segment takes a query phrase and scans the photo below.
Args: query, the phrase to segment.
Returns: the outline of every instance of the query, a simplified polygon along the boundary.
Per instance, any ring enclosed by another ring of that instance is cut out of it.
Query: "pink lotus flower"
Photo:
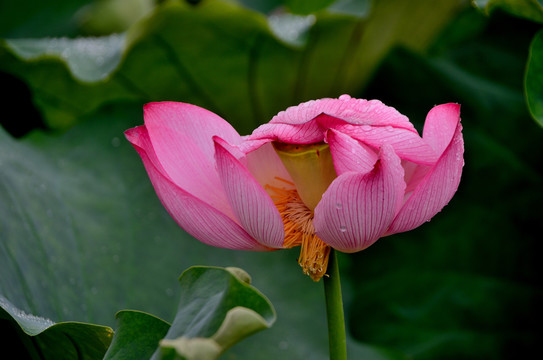
[[[463,141],[459,114],[460,106],[456,104],[445,104],[434,107],[427,116],[422,138],[404,115],[376,100],[360,100],[344,95],[336,99],[324,99],[303,103],[279,113],[270,122],[259,127],[250,136],[240,136],[229,123],[213,113],[193,105],[173,102],[149,103],[144,108],[144,125],[126,131],[125,135],[139,153],[160,200],[176,222],[196,239],[213,246],[234,249],[261,251],[301,246],[300,264],[306,274],[318,281],[326,271],[330,248],[349,253],[365,249],[381,237],[413,229],[428,221],[448,203],[458,188],[463,165]]]

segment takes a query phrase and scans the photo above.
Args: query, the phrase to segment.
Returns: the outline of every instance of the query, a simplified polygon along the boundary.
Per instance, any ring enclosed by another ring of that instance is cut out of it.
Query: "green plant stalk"
[[[329,260],[327,275],[323,276],[326,306],[326,311],[328,327],[329,344],[330,360],[347,360],[346,340],[346,336],[344,314],[339,269],[337,259],[336,251],[331,249]]]

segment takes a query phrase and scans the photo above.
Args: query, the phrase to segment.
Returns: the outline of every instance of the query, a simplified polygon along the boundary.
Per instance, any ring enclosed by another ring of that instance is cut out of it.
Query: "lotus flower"
[[[376,100],[363,100],[344,95],[336,99],[321,99],[304,103],[281,112],[248,136],[240,136],[230,124],[214,113],[190,104],[171,102],[150,103],[144,106],[144,125],[126,131],[125,135],[139,153],[157,194],[165,208],[183,229],[197,239],[212,246],[233,249],[263,251],[301,246],[299,262],[304,272],[317,282],[325,273],[331,248],[350,253],[364,250],[382,237],[414,229],[429,220],[448,203],[458,188],[463,166],[463,141],[459,114],[461,106],[452,103],[436,106],[428,113],[421,138],[406,116]]]

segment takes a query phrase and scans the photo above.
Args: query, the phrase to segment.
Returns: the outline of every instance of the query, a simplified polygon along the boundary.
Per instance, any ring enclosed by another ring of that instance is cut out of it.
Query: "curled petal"
[[[218,172],[230,205],[236,217],[247,232],[260,243],[272,248],[283,248],[284,232],[282,219],[271,198],[264,189],[251,174],[221,143],[220,139],[216,139],[215,144],[216,151],[215,154]]]
[[[406,117],[393,108],[385,105],[381,101],[375,100],[354,99],[347,95],[343,95],[336,99],[324,99],[308,101],[297,106],[290,107],[286,110],[279,113],[269,123],[278,123],[295,125],[304,123],[312,120],[321,114],[325,114],[337,118],[354,125],[365,125],[383,126],[388,125],[415,131],[413,126]]]
[[[426,119],[423,131],[423,138],[435,151],[439,156],[444,152],[456,132],[457,126],[460,119],[460,105],[451,103],[436,106],[430,110],[426,118]]]
[[[330,185],[315,210],[314,224],[316,233],[325,243],[343,252],[355,252],[365,249],[382,236],[393,220],[403,200],[405,185],[403,180],[404,174],[400,159],[394,152],[390,145],[385,144],[381,149],[380,158],[371,172],[365,174],[348,172],[341,175]]]
[[[190,193],[180,187],[172,181],[156,161],[156,156],[149,147],[150,141],[143,126],[126,132],[127,137],[141,157],[150,179],[159,198],[163,205],[175,221],[188,233],[205,244],[217,247],[233,249],[260,251],[270,249],[254,240],[238,223],[224,213]]]
[[[396,153],[400,158],[424,165],[433,165],[439,157],[431,146],[422,138],[418,134],[415,130],[407,129],[403,127],[395,127],[390,125],[382,126],[360,125],[353,125],[340,119],[324,115],[322,115],[316,119],[324,128],[333,129],[348,135],[357,140],[378,149],[386,143],[391,145]]]
[[[126,130],[124,133],[127,139],[134,147],[138,152],[141,156],[142,152],[146,155],[147,161],[155,167],[157,171],[161,172],[162,175],[167,178],[171,181],[171,180],[162,166],[155,153],[151,142],[149,136],[146,126],[142,125],[131,129]]]
[[[253,133],[249,136],[247,140],[252,141],[263,139],[288,143],[305,144],[316,143],[322,141],[324,137],[323,132],[318,123],[314,122],[308,122],[299,125],[285,124],[276,124],[270,123],[262,125],[253,131]]]
[[[450,103],[436,106],[428,113],[424,127],[423,134],[423,140],[433,148],[435,153],[441,156],[451,141],[456,131],[457,126],[460,119],[460,106],[457,104]],[[407,161],[401,161],[406,173],[406,185],[407,183],[406,195],[410,196],[412,192],[424,178],[432,168],[434,166],[429,166],[421,165]]]
[[[369,146],[358,141],[343,133],[330,129],[326,134],[326,139],[329,145],[334,162],[334,166],[336,174],[340,175],[345,172],[351,172],[366,173],[372,170],[378,158],[378,154]]]
[[[456,129],[454,136],[449,144],[434,167],[432,167],[418,184],[398,213],[391,226],[387,231],[387,235],[410,230],[415,228],[428,221],[444,207],[450,200],[458,188],[464,163],[463,156],[463,150],[464,152],[461,123],[457,122]]]

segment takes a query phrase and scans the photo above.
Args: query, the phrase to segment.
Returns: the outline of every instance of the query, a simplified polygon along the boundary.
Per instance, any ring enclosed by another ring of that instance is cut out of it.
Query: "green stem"
[[[328,326],[330,360],[347,360],[346,337],[344,315],[341,289],[340,276],[336,252],[333,248],[329,256],[329,261],[327,275],[323,277],[326,305],[326,310]]]

